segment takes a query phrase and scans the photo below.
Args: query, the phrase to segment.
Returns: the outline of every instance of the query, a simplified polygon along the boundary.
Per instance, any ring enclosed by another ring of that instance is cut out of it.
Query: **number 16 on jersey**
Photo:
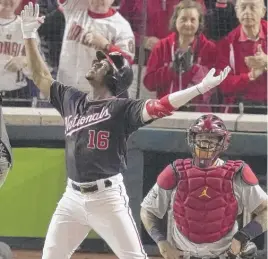
[[[89,138],[87,146],[87,148],[91,149],[106,150],[109,148],[109,142],[110,132],[106,131],[101,131],[89,130]]]

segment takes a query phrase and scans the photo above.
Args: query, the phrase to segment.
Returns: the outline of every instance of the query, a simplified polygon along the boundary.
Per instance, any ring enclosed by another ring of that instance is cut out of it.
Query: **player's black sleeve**
[[[151,121],[144,122],[142,118],[142,112],[146,101],[144,100],[138,100],[128,99],[124,99],[125,103],[124,104],[124,112],[125,124],[126,132],[129,134],[135,131],[139,128],[147,124],[151,123]]]
[[[79,96],[83,94],[82,92],[75,88],[74,87],[66,86],[56,81],[53,81],[53,82],[50,89],[50,102],[57,110],[61,115],[63,118],[65,115],[66,110],[65,107],[69,107],[70,102],[75,101]]]

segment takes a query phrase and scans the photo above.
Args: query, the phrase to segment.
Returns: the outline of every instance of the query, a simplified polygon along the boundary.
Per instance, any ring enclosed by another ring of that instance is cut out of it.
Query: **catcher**
[[[148,233],[158,246],[161,254],[166,259],[174,259],[182,256],[195,259],[202,258],[234,258],[238,257],[250,259],[256,256],[257,249],[254,243],[250,241],[267,230],[267,195],[258,184],[258,180],[249,166],[243,161],[224,161],[219,158],[220,154],[228,148],[230,140],[230,133],[220,118],[211,114],[199,117],[188,131],[187,139],[193,158],[189,159],[178,159],[164,169],[159,175],[156,183],[145,198],[141,206],[141,219]],[[170,237],[168,241],[164,234],[160,231],[159,222],[168,210],[171,216]],[[244,227],[238,231],[237,217],[245,208],[254,215],[253,220]]]
[[[2,111],[2,98],[0,94],[0,188],[1,188],[5,181],[7,177],[9,171],[12,165],[12,157],[11,146],[9,140],[8,134],[7,133],[5,124]]]

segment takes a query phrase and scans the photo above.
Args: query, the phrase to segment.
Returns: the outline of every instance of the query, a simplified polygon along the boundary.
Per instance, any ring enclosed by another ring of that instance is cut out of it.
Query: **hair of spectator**
[[[262,3],[263,4],[263,8],[266,10],[265,0],[259,0],[261,4]],[[239,4],[241,0],[236,0],[236,1],[235,5],[236,9]]]
[[[203,31],[204,25],[204,12],[202,6],[198,2],[191,0],[184,0],[174,7],[174,10],[171,18],[170,21],[169,27],[171,32],[177,32],[176,23],[176,21],[182,10],[187,9],[191,9],[193,8],[197,10],[199,14],[199,27],[197,31],[197,34]]]

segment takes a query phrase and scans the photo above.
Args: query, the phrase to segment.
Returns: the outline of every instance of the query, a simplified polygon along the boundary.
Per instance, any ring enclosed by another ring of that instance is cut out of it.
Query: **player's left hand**
[[[39,17],[39,6],[40,5],[36,4],[34,6],[32,2],[29,2],[29,4],[24,6],[24,8],[21,12],[21,27],[24,39],[36,38],[36,34],[38,29],[40,26],[44,21],[45,17]]]
[[[200,93],[203,94],[207,92],[217,86],[223,82],[228,75],[231,70],[231,69],[228,65],[223,71],[222,70],[218,76],[214,76],[215,72],[216,72],[215,68],[212,68],[205,77],[202,81],[201,84],[197,85],[197,88]]]
[[[106,38],[99,33],[95,32],[87,32],[84,39],[83,43],[90,47],[92,47],[96,49],[97,50],[105,50],[106,47],[109,42]]]
[[[8,61],[4,67],[4,69],[10,72],[16,72],[26,67],[27,65],[27,60],[25,56],[16,56],[18,57],[13,57]]]

